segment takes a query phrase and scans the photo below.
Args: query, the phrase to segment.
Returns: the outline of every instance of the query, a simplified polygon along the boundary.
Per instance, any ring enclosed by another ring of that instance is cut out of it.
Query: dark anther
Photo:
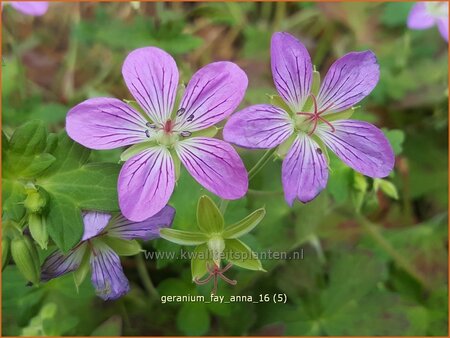
[[[155,129],[156,127],[156,125],[149,122],[148,123],[147,121],[146,126],[152,129]]]
[[[150,131],[149,130],[145,130],[145,134],[149,139],[150,137]]]
[[[183,137],[188,137],[192,135],[192,133],[188,131],[183,131],[179,134]]]
[[[317,148],[316,151],[320,156],[322,153],[322,152],[321,148]]]
[[[194,115],[192,113],[187,119],[188,122],[190,122],[194,119]]]
[[[177,112],[177,115],[180,116],[185,113],[185,109],[184,108],[180,108]]]

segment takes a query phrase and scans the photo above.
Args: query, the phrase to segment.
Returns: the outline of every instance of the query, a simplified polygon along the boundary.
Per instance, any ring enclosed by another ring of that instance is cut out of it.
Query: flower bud
[[[38,254],[36,247],[30,238],[26,236],[16,238],[11,241],[11,254],[17,267],[24,277],[28,280],[34,284],[38,284],[40,279],[40,264]]]
[[[32,213],[37,213],[41,211],[45,206],[47,201],[46,202],[46,198],[45,194],[41,193],[41,191],[35,190],[28,190],[27,192],[27,196],[24,202],[24,205],[27,210]]]
[[[43,216],[38,214],[34,213],[30,214],[28,219],[29,225],[29,229],[32,237],[38,244],[41,248],[45,250],[47,249],[48,239],[48,234],[46,226],[45,219]]]
[[[10,244],[11,242],[9,238],[2,238],[2,272],[7,265],[9,261],[10,255]]]

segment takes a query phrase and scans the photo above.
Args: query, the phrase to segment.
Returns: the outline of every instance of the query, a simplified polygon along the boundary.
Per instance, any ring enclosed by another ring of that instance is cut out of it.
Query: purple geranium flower
[[[40,16],[44,15],[47,11],[49,6],[48,2],[39,2],[23,1],[17,2],[19,1],[15,2],[7,2],[7,4],[9,4],[18,11],[26,15],[33,16]]]
[[[141,222],[134,223],[126,219],[120,214],[112,215],[99,212],[89,212],[84,214],[84,234],[80,243],[68,253],[64,254],[58,250],[48,256],[43,264],[41,277],[42,281],[47,281],[57,277],[77,270],[81,265],[90,263],[92,282],[95,288],[97,295],[105,300],[117,299],[129,291],[129,283],[123,272],[118,254],[110,246],[120,240],[142,239],[147,241],[159,237],[159,230],[164,227],[170,227],[176,211],[170,206],[166,206],[156,215]]]
[[[287,105],[284,109],[271,105],[262,104],[251,106],[234,114],[227,123],[224,129],[224,139],[243,147],[255,149],[266,149],[273,148],[285,142],[292,143],[282,166],[282,179],[286,200],[291,206],[296,198],[303,202],[311,201],[326,187],[328,176],[328,164],[322,146],[326,145],[349,166],[365,175],[372,177],[385,177],[392,171],[394,163],[394,156],[392,148],[381,130],[366,122],[351,120],[330,121],[337,118],[336,113],[346,111],[370,93],[378,82],[379,76],[379,67],[373,53],[369,51],[349,53],[334,63],[328,72],[318,92],[317,98],[311,93],[313,68],[308,52],[302,43],[288,33],[275,33],[272,38],[271,49],[271,59],[273,78],[278,92]]]
[[[409,15],[407,24],[410,29],[421,30],[430,28],[433,26],[437,25],[440,33],[444,39],[448,42],[448,29],[449,31],[448,23],[448,2],[419,2],[414,5]]]
[[[126,161],[120,173],[118,183],[119,204],[125,217],[135,221],[140,221],[158,212],[168,201],[173,191],[179,166],[180,160],[193,177],[208,190],[225,199],[237,199],[245,195],[248,188],[248,177],[243,162],[230,144],[206,136],[211,136],[208,128],[222,120],[235,110],[244,96],[248,82],[247,76],[236,64],[229,62],[215,62],[204,67],[194,74],[185,91],[178,106],[174,108],[179,79],[177,67],[173,58],[163,50],[152,47],[136,49],[128,55],[123,64],[122,73],[127,86],[145,113],[139,111],[117,99],[109,98],[97,98],[84,101],[69,111],[66,121],[67,132],[71,138],[89,148],[96,149],[110,149],[134,144],[127,152]]]

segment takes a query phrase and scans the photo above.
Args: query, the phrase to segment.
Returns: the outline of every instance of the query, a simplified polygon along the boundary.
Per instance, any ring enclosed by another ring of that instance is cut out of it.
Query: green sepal
[[[373,188],[376,193],[380,188],[382,192],[389,197],[398,201],[399,197],[397,189],[393,183],[389,181],[383,179],[375,178],[374,181]]]
[[[193,132],[190,137],[206,137],[213,138],[220,130],[221,129],[215,126],[211,126],[211,127],[201,130]]]
[[[199,232],[192,232],[179,230],[168,228],[164,228],[160,230],[160,236],[165,239],[171,242],[181,245],[197,245],[201,244],[206,243],[209,239],[207,235]]]
[[[335,113],[331,113],[327,114],[325,113],[321,116],[324,118],[329,122],[339,120],[345,120],[350,118],[354,113],[357,108],[358,107],[352,107],[343,111]]]
[[[223,234],[223,238],[227,239],[238,238],[246,234],[256,227],[260,223],[264,217],[266,213],[264,207],[255,211],[243,219],[236,223],[226,228]]]
[[[178,156],[175,151],[170,151],[174,165],[175,178],[175,182],[177,182],[180,176],[181,172],[181,161],[179,157]]]
[[[312,138],[312,139],[317,143],[320,148],[322,152],[325,156],[328,166],[330,162],[330,157],[328,151],[328,149],[325,144],[321,138],[314,134],[313,133]]]
[[[201,244],[195,248],[191,261],[191,266],[192,280],[199,279],[205,275],[208,271],[207,264],[213,265],[213,261],[211,258],[211,254],[206,244]]]
[[[142,142],[131,146],[124,151],[120,156],[120,161],[124,162],[126,161],[130,158],[144,151],[157,145],[158,144],[154,141],[149,141],[145,142]]]
[[[152,122],[152,121],[149,116],[142,108],[137,101],[131,100],[123,99],[123,103],[124,102],[129,105],[138,112],[139,112],[142,117],[150,122]]]
[[[210,238],[207,243],[208,248],[212,255],[212,260],[213,260],[215,264],[219,266],[220,264],[225,247],[225,243],[223,238],[219,235]]]
[[[45,219],[42,215],[34,213],[30,213],[28,217],[28,226],[32,237],[41,248],[41,249],[46,250],[47,248],[48,240],[49,236],[47,230]]]
[[[317,72],[314,66],[313,76],[312,74],[312,79],[311,94],[317,97],[319,92],[321,81],[321,77],[319,72]],[[313,97],[310,95],[303,106],[302,111],[304,112],[308,112],[312,110],[313,106]]]
[[[262,265],[256,254],[245,244],[241,241],[237,239],[226,239],[225,242],[224,259],[236,265],[245,269],[252,270],[265,271],[262,267]]]
[[[23,276],[29,281],[34,284],[38,284],[40,280],[40,263],[38,253],[35,245],[33,241],[27,236],[23,236],[20,238],[16,238],[11,241],[11,255],[17,267]]]
[[[364,199],[367,191],[368,185],[366,177],[361,174],[357,172],[354,172],[353,183],[353,187],[351,195],[352,199],[352,202],[356,212],[359,213],[361,209],[364,202]]]
[[[140,253],[142,250],[141,246],[138,241],[134,240],[128,240],[115,237],[106,236],[101,239],[112,249],[120,256],[133,256]]]
[[[91,268],[90,263],[90,258],[91,252],[90,250],[86,250],[86,245],[81,245],[83,246],[77,249],[78,250],[83,250],[83,256],[81,260],[81,262],[78,268],[73,273],[74,282],[78,290],[79,287],[83,282],[89,273]]]
[[[278,107],[286,111],[291,116],[297,112],[292,112],[291,108],[288,105],[281,96],[277,95],[268,95],[268,96],[270,100],[270,104],[274,106]]]
[[[205,195],[200,197],[197,208],[197,224],[201,231],[207,234],[214,234],[221,233],[224,228],[224,220],[222,214],[217,206],[210,197]]]
[[[284,159],[289,151],[297,136],[296,132],[295,134],[294,132],[289,138],[277,147],[276,154],[279,158]]]

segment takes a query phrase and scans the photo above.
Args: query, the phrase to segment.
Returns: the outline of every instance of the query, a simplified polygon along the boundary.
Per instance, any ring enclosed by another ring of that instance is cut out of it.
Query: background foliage
[[[24,208],[8,197],[16,179],[32,172],[44,172],[40,181],[49,194],[59,194],[61,203],[49,217],[49,229],[61,246],[71,247],[70,229],[58,226],[72,220],[74,229],[82,225],[76,210],[101,202],[104,208],[115,208],[114,172],[120,151],[89,152],[65,139],[62,132],[67,109],[89,97],[107,96],[131,99],[121,77],[121,62],[133,48],[152,45],[162,47],[176,58],[183,81],[187,81],[195,70],[211,61],[229,59],[238,63],[247,73],[251,82],[242,106],[269,102],[268,94],[275,94],[270,72],[269,38],[274,31],[288,31],[303,41],[311,53],[314,63],[323,75],[333,61],[349,51],[372,49],[380,60],[381,76],[379,84],[354,115],[355,119],[367,120],[383,127],[394,147],[397,156],[395,172],[386,181],[375,181],[359,176],[333,157],[329,186],[314,202],[289,208],[283,198],[280,175],[281,161],[272,161],[251,181],[249,193],[244,199],[230,203],[224,217],[228,225],[265,205],[266,219],[244,239],[255,251],[304,251],[304,260],[262,260],[266,273],[232,268],[229,275],[239,281],[236,287],[220,284],[218,293],[226,296],[286,293],[287,304],[161,304],[157,295],[208,294],[209,288],[191,284],[189,260],[145,260],[153,282],[148,281],[139,268],[139,258],[129,257],[122,260],[133,290],[121,300],[105,303],[96,297],[88,279],[77,290],[70,275],[36,287],[29,287],[12,262],[3,272],[2,325],[4,335],[253,335],[258,334],[323,335],[447,335],[447,266],[448,120],[447,45],[436,30],[407,31],[406,18],[413,3],[304,3],[53,3],[45,16],[33,19],[7,8],[3,9],[2,119],[3,129],[8,138],[24,121],[41,120],[27,125],[36,130],[34,148],[8,152],[10,167],[3,169],[3,214],[20,216]],[[194,230],[197,198],[206,193],[187,173],[182,173],[179,184],[170,202],[177,210],[174,228]],[[95,183],[97,195],[77,206],[70,196],[76,196],[87,171],[92,170],[88,186]],[[180,247],[161,239],[145,244],[146,251],[178,251]],[[249,170],[263,153],[239,150]],[[96,171],[95,162],[112,162],[106,173]],[[54,137],[59,138],[58,149],[48,145]],[[37,162],[41,167],[30,169],[28,164]],[[66,170],[47,170],[49,165]],[[41,250],[41,261],[48,252]],[[4,139],[2,151],[9,144]]]

